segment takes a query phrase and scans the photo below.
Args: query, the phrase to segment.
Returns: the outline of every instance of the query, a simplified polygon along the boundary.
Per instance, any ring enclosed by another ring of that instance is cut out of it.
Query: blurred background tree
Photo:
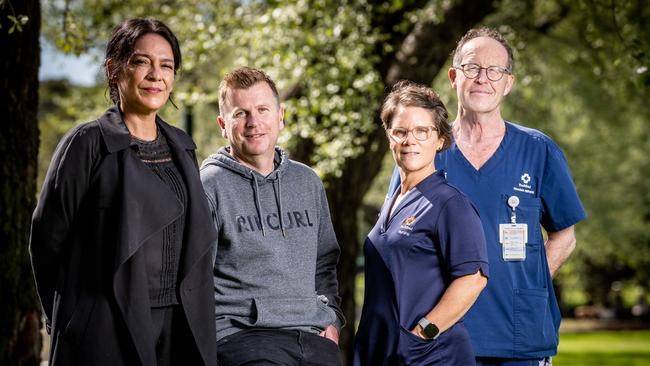
[[[417,1],[334,1],[324,0],[278,1],[64,0],[44,4],[43,35],[64,51],[77,54],[104,48],[111,28],[127,17],[150,16],[164,20],[176,33],[182,44],[184,63],[173,97],[181,109],[166,108],[162,116],[178,126],[188,114],[194,118],[193,134],[202,159],[224,143],[216,124],[218,82],[224,73],[241,64],[265,69],[277,82],[287,109],[286,127],[279,143],[295,158],[313,166],[325,182],[336,231],[343,251],[339,267],[340,290],[348,323],[340,339],[346,358],[350,355],[356,307],[355,293],[361,245],[383,200],[393,163],[376,113],[386,88],[403,77],[433,86],[442,96],[453,118],[457,104],[445,75],[456,40],[469,28],[480,25],[495,27],[504,33],[516,50],[516,87],[505,102],[505,118],[542,130],[558,142],[566,154],[590,219],[578,225],[578,250],[555,279],[565,312],[581,304],[613,305],[613,286],[629,305],[649,285],[650,239],[650,191],[645,179],[649,174],[648,102],[650,42],[648,28],[649,10],[643,0],[587,0]],[[57,140],[70,126],[96,117],[109,106],[104,86],[82,88],[59,81],[42,82],[39,121],[42,134],[39,170],[44,173]]]
[[[38,142],[37,110],[38,106],[38,71],[40,60],[39,38],[40,26],[40,5],[38,0],[11,1],[1,0],[0,5],[0,49],[2,53],[0,60],[0,115],[2,119],[2,128],[0,132],[0,154],[2,161],[0,172],[0,365],[37,365],[40,357],[40,313],[28,255],[28,240],[31,215],[36,203],[36,190]]]

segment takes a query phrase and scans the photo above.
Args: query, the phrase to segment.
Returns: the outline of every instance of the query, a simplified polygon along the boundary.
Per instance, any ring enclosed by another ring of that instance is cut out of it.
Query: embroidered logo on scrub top
[[[413,225],[416,221],[416,217],[414,216],[408,216],[403,222],[399,229],[398,233],[403,235],[410,236],[410,234],[413,229]]]
[[[532,179],[529,173],[525,172],[520,176],[520,181],[516,187],[513,187],[513,190],[520,192],[522,192],[534,195],[535,193],[534,189],[532,186],[531,181]]]

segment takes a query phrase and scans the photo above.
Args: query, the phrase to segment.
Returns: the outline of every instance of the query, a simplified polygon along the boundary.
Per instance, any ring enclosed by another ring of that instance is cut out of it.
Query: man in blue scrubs
[[[436,156],[435,166],[446,171],[449,183],[457,187],[469,197],[478,209],[486,238],[491,277],[486,288],[465,317],[465,324],[469,332],[478,365],[520,366],[527,365],[551,365],[551,356],[557,353],[560,314],[552,283],[553,276],[575,248],[574,225],[586,217],[563,153],[551,139],[539,131],[504,121],[500,109],[503,99],[510,91],[514,83],[512,50],[501,34],[493,29],[471,29],[459,42],[453,56],[453,64],[447,73],[458,98],[458,115],[453,124],[454,143],[451,148]],[[399,185],[399,175],[394,175],[388,192],[392,193]],[[541,228],[545,228],[548,238],[544,243]]]

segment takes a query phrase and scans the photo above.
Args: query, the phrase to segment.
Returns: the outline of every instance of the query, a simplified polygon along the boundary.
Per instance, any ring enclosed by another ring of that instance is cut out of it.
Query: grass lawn
[[[635,331],[600,331],[581,333],[561,333],[558,355],[553,357],[553,366],[589,366],[600,365],[615,366],[645,366],[650,365],[650,330],[637,330]]]

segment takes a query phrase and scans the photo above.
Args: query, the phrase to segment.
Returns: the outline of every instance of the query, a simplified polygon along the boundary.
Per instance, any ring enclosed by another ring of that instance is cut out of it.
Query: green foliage
[[[9,28],[7,31],[8,34],[12,34],[13,32],[17,30],[22,33],[24,25],[29,21],[29,16],[22,14],[16,14],[12,4],[11,0],[0,0],[0,9],[3,13],[7,12],[6,15],[7,20],[9,20],[10,24]],[[0,30],[2,30],[3,26],[0,22]]]
[[[67,131],[78,124],[91,121],[95,119],[112,104],[107,97],[103,95],[104,87],[73,87],[67,81],[59,80],[40,82],[39,91],[39,115],[40,145],[39,149],[37,191],[39,192],[53,153],[59,141]]]
[[[416,21],[427,19],[440,22],[452,1],[429,1],[424,7],[411,1],[389,1],[378,5],[368,1],[299,0],[288,2],[262,1],[86,0],[49,1],[44,8],[44,35],[54,40],[61,49],[75,53],[104,47],[111,28],[127,17],[150,16],[163,20],[175,31],[181,43],[185,63],[177,80],[174,97],[181,110],[167,108],[160,114],[170,122],[180,126],[186,106],[192,106],[195,117],[195,139],[202,159],[223,143],[216,122],[217,85],[223,74],[236,66],[246,65],[263,68],[276,80],[286,102],[286,127],[279,143],[304,157],[326,180],[340,176],[344,161],[368,152],[360,148],[377,125],[374,119],[384,86],[378,71],[384,55],[396,50],[390,40],[405,35]],[[578,249],[557,279],[578,300],[605,301],[612,280],[627,280],[650,288],[650,192],[644,178],[650,175],[650,143],[647,102],[650,92],[650,43],[647,28],[650,10],[642,0],[517,1],[503,0],[494,14],[485,23],[502,31],[516,49],[516,87],[505,102],[504,117],[544,131],[560,144],[566,155],[590,218],[577,226]],[[69,100],[54,100],[61,109],[76,108],[58,116],[58,121],[40,121],[44,127],[57,132],[50,137],[44,129],[43,137],[55,141],[70,124],[100,115],[107,103],[69,93]],[[457,101],[443,71],[433,83],[453,117]],[[392,165],[389,161],[366,201],[376,206],[381,204]],[[380,34],[371,17],[394,23],[391,34]],[[398,9],[414,9],[398,20],[389,18]],[[44,142],[46,151],[53,149],[53,142]]]
[[[206,104],[200,103],[190,108],[193,115],[193,132],[192,137],[197,147],[197,159],[199,164],[212,153],[215,153],[218,148],[227,144],[227,141],[222,137],[222,133],[217,121],[218,110],[215,104]],[[185,129],[185,118],[189,108],[183,107],[176,109],[168,103],[165,107],[159,114],[165,121],[179,128]]]
[[[28,17],[24,15],[15,16],[11,15],[8,15],[7,18],[12,22],[12,26],[8,29],[8,34],[12,34],[15,30],[22,32],[23,30],[22,26],[27,23],[28,19]]]
[[[248,48],[234,48],[236,65],[251,65],[267,70],[278,82],[278,87],[283,90],[299,90],[298,95],[286,101],[287,117],[287,126],[280,143],[291,150],[300,138],[312,141],[316,148],[311,159],[316,170],[323,176],[331,175],[340,176],[343,161],[360,154],[360,148],[370,130],[375,128],[374,113],[383,88],[375,67],[378,58],[372,55],[372,45],[376,36],[370,26],[367,16],[369,10],[366,2],[312,1],[298,1],[263,10],[261,14],[253,12],[242,14],[242,21],[248,27],[238,40]]]
[[[366,2],[353,1],[345,2],[320,0],[272,3],[260,2],[219,2],[185,1],[181,3],[173,1],[141,1],[137,2],[113,1],[87,1],[75,3],[51,4],[44,10],[54,19],[60,19],[61,24],[51,23],[44,26],[50,35],[59,34],[55,39],[56,44],[65,51],[77,53],[102,45],[97,40],[106,40],[109,35],[109,28],[128,16],[152,16],[165,21],[176,33],[181,42],[184,61],[182,73],[177,83],[176,100],[185,105],[208,105],[216,103],[218,82],[224,73],[236,66],[248,65],[264,69],[277,81],[279,89],[291,98],[286,100],[286,129],[279,143],[291,150],[301,138],[311,140],[316,147],[312,159],[315,169],[323,175],[340,175],[342,162],[361,153],[359,148],[370,130],[376,127],[372,119],[383,89],[375,68],[378,59],[371,46],[376,38],[368,20],[369,6]],[[291,96],[291,90],[299,91]],[[58,28],[64,32],[53,32]]]

